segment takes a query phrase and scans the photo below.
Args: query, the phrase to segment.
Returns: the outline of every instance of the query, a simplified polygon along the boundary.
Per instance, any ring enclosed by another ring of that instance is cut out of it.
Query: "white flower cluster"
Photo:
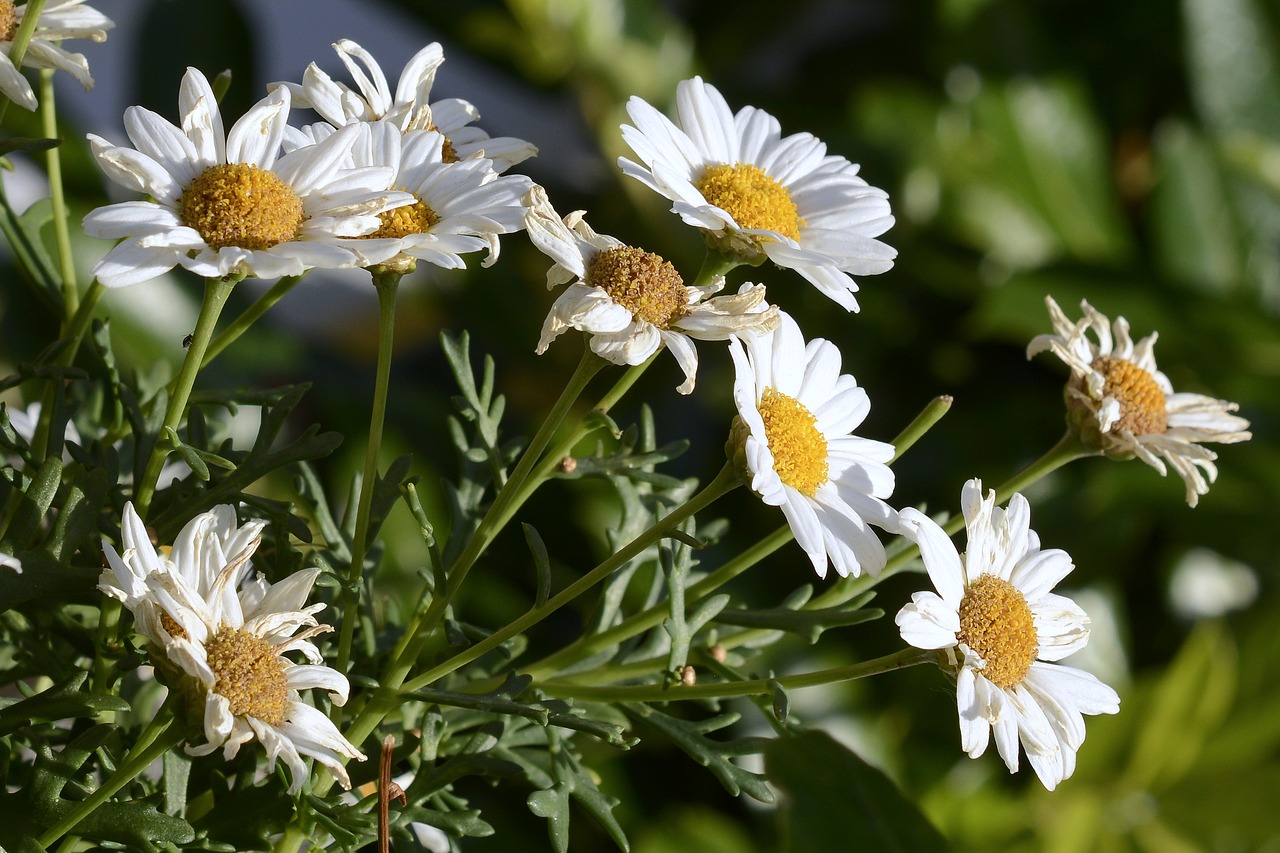
[[[498,254],[498,235],[519,229],[524,211],[521,199],[531,184],[524,176],[501,176],[500,171],[535,153],[532,146],[515,139],[494,139],[490,158],[485,133],[468,125],[477,115],[465,101],[429,102],[431,84],[443,57],[438,44],[425,48],[406,66],[394,100],[381,70],[359,46],[346,40],[334,46],[358,82],[359,92],[335,82],[311,65],[302,84],[278,84],[226,132],[214,92],[202,72],[189,68],[181,84],[177,125],[140,106],[127,109],[124,122],[133,147],[117,146],[92,133],[89,138],[97,162],[111,180],[150,199],[108,205],[87,215],[83,228],[92,236],[121,241],[92,270],[103,286],[118,287],[146,281],[180,266],[206,278],[242,275],[264,278],[301,275],[312,268],[391,266],[407,271],[419,260],[450,268],[465,266],[461,254],[487,249],[490,263]],[[294,106],[313,107],[329,121],[300,128],[288,125]],[[366,61],[367,75],[352,62],[352,56]]]

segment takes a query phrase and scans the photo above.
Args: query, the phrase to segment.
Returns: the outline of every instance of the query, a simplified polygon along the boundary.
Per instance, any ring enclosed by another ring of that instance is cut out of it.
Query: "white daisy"
[[[84,4],[84,0],[50,0],[44,6],[22,59],[22,66],[40,69],[60,69],[68,72],[87,89],[92,88],[94,82],[89,72],[88,62],[83,55],[64,50],[60,45],[63,40],[85,38],[98,42],[106,41],[106,31],[114,27],[114,23],[103,14]],[[10,57],[11,42],[25,16],[27,5],[16,6],[11,0],[0,0],[0,91],[18,105],[33,112],[38,105],[31,85],[15,66]]]
[[[1055,333],[1036,336],[1027,347],[1028,358],[1049,349],[1068,365],[1073,373],[1064,391],[1071,423],[1085,442],[1111,456],[1128,459],[1135,455],[1165,476],[1167,463],[1185,480],[1187,504],[1194,507],[1216,478],[1215,453],[1201,446],[1201,442],[1235,443],[1250,440],[1249,421],[1229,413],[1238,410],[1237,404],[1194,393],[1175,393],[1167,376],[1158,370],[1152,349],[1158,336],[1155,332],[1135,344],[1131,338],[1127,320],[1118,316],[1114,323],[1083,300],[1081,306],[1084,317],[1073,324],[1050,296],[1046,298]],[[1087,335],[1092,330],[1096,343]]]
[[[741,445],[751,489],[767,504],[781,508],[797,540],[823,578],[829,562],[841,576],[877,573],[885,564],[885,548],[868,523],[892,532],[897,528],[897,513],[883,501],[892,493],[895,476],[887,464],[895,454],[893,445],[851,435],[869,413],[870,398],[851,375],[840,373],[841,355],[835,344],[819,338],[806,344],[797,323],[784,313],[774,333],[731,340],[730,347],[736,371],[734,398],[741,424]]]
[[[237,528],[233,508],[223,505],[194,519],[182,530],[166,558],[150,544],[144,525],[128,504],[122,522],[123,555],[104,542],[109,565],[99,587],[133,612],[139,630],[164,657],[153,659],[158,668],[174,676],[192,714],[202,720],[205,743],[186,746],[191,755],[206,755],[221,746],[225,760],[233,759],[243,744],[257,737],[266,751],[270,769],[279,758],[289,766],[292,779],[289,793],[296,793],[309,775],[302,756],[310,756],[326,766],[345,787],[351,786],[343,765],[346,759],[365,759],[341,734],[326,715],[300,700],[299,690],[325,689],[335,704],[345,704],[349,688],[346,677],[326,665],[311,638],[332,629],[313,618],[325,604],[304,605],[320,570],[303,570],[272,586],[260,578],[244,581],[250,570],[249,558],[259,545],[263,522],[257,520]],[[300,652],[309,663],[300,665],[283,656],[289,652]]]
[[[778,324],[779,310],[765,302],[764,285],[744,284],[736,295],[712,296],[724,286],[723,277],[706,287],[688,287],[673,266],[658,255],[629,246],[614,238],[594,232],[577,211],[562,220],[551,206],[543,189],[535,185],[526,196],[527,212],[524,225],[533,244],[556,262],[547,273],[548,289],[572,282],[553,306],[545,322],[536,351],[541,355],[555,338],[571,327],[589,333],[590,349],[614,364],[639,365],[665,345],[671,351],[686,377],[677,390],[686,395],[694,389],[699,356],[691,340],[726,340],[737,334],[766,333]]]
[[[677,119],[674,123],[640,98],[632,96],[626,108],[635,126],[622,125],[623,138],[645,165],[620,157],[621,170],[674,202],[671,209],[687,223],[704,231],[713,245],[754,262],[766,256],[779,266],[795,270],[848,311],[859,310],[853,294],[858,288],[850,275],[878,274],[890,269],[897,252],[876,238],[893,225],[887,194],[858,177],[858,167],[842,157],[827,154],[825,144],[806,132],[782,137],[778,120],[755,107],[745,107],[735,115],[717,90],[697,77],[680,82],[677,89]]]
[[[1036,774],[1049,791],[1072,774],[1085,733],[1082,714],[1118,713],[1119,699],[1116,692],[1088,672],[1054,663],[1084,647],[1089,635],[1089,618],[1072,600],[1049,592],[1074,567],[1068,553],[1055,549],[1041,551],[1038,536],[1029,527],[1029,504],[1019,493],[1012,496],[1007,511],[995,506],[995,492],[982,499],[980,480],[967,481],[961,496],[967,531],[967,551],[961,556],[945,532],[927,516],[911,508],[901,510],[902,533],[917,543],[936,592],[917,592],[895,617],[904,641],[917,648],[953,650],[948,657],[956,671],[958,712],[964,752],[975,758],[984,753],[994,727],[997,749],[1012,773],[1019,767],[1019,739]]]
[[[499,250],[498,235],[520,230],[526,210],[522,198],[532,184],[524,175],[498,176],[487,159],[477,158],[447,164],[443,156],[444,138],[439,132],[418,130],[404,133],[387,121],[360,123],[361,134],[351,153],[356,167],[387,167],[394,171],[393,186],[412,195],[413,203],[382,213],[379,230],[360,238],[340,242],[361,257],[361,266],[422,260],[444,268],[465,268],[463,254],[487,249],[486,268],[497,260]],[[330,132],[321,130],[320,137]]]
[[[115,146],[90,133],[89,140],[100,166],[109,178],[152,199],[108,205],[89,213],[83,224],[90,236],[125,240],[107,253],[92,271],[105,286],[123,286],[149,280],[179,265],[203,277],[222,277],[241,271],[260,278],[298,275],[311,268],[351,267],[359,261],[355,253],[336,244],[342,238],[370,233],[380,226],[378,214],[413,200],[406,194],[388,190],[393,171],[387,168],[341,168],[359,134],[359,127],[346,128],[314,146],[277,158],[290,107],[288,90],[280,88],[254,106],[226,134],[210,83],[193,67],[184,75],[179,98],[181,124],[177,127],[141,106],[127,109],[124,123],[136,149]]]
[[[526,141],[510,137],[493,137],[471,124],[480,118],[472,103],[459,99],[445,99],[429,102],[435,75],[445,59],[439,43],[431,43],[412,57],[402,71],[393,97],[385,75],[372,55],[355,42],[344,39],[332,45],[356,84],[358,91],[333,80],[314,63],[307,67],[301,85],[287,82],[272,85],[290,88],[296,106],[313,108],[330,126],[341,127],[354,122],[388,120],[402,130],[420,129],[437,130],[446,137],[444,148],[446,162],[482,157],[492,161],[495,170],[502,172],[538,153],[536,147]]]

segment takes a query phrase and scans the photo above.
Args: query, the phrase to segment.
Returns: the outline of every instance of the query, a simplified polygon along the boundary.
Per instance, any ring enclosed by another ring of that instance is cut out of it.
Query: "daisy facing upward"
[[[1019,740],[1041,782],[1051,791],[1074,772],[1077,751],[1085,738],[1083,714],[1117,714],[1120,702],[1116,692],[1088,672],[1055,663],[1085,646],[1089,635],[1089,618],[1072,600],[1050,592],[1074,567],[1068,553],[1057,549],[1041,550],[1038,536],[1029,527],[1029,503],[1019,494],[1013,495],[1006,510],[995,506],[995,491],[982,498],[980,480],[967,481],[961,495],[967,534],[967,550],[961,555],[941,527],[915,508],[902,509],[900,520],[903,534],[917,543],[935,591],[916,592],[895,618],[903,639],[916,648],[947,650],[949,665],[955,675],[962,748],[973,759],[984,753],[993,730],[999,753],[1012,773],[1019,768]]]
[[[809,557],[819,577],[825,577],[829,563],[840,576],[878,573],[886,563],[884,546],[869,524],[896,533],[898,513],[885,502],[894,489],[894,474],[887,464],[894,456],[893,445],[852,435],[870,411],[870,398],[851,375],[841,373],[841,354],[833,343],[819,338],[806,344],[797,323],[785,312],[777,329],[771,334],[735,338],[729,343],[735,368],[734,399],[738,414],[734,443],[742,449],[749,487],[767,504],[781,508],[798,543]]]
[[[805,132],[783,137],[776,117],[749,106],[734,114],[717,89],[696,77],[677,85],[677,118],[673,122],[639,97],[632,97],[626,108],[635,126],[622,125],[622,136],[641,162],[619,158],[622,171],[673,202],[671,210],[690,225],[703,231],[711,245],[753,264],[766,257],[778,266],[794,270],[848,311],[857,311],[855,275],[879,274],[891,268],[897,251],[877,239],[893,225],[887,193],[868,184],[846,158],[827,154],[825,143]]]

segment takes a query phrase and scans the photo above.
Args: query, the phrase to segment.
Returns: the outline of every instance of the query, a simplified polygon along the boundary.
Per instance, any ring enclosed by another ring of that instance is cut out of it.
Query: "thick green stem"
[[[65,317],[67,323],[76,314],[79,298],[74,262],[71,251],[68,216],[63,187],[59,145],[46,151],[46,169],[49,182],[53,224],[59,271],[62,282]],[[49,139],[56,139],[58,134],[52,69],[45,69],[40,72],[40,107],[43,135]]]
[[[526,631],[606,578],[649,547],[670,534],[680,523],[704,509],[721,496],[741,483],[740,475],[732,465],[726,465],[712,482],[687,502],[659,520],[644,533],[559,593],[544,603],[531,609],[508,625],[481,641],[405,683],[404,689],[409,692],[429,685],[489,652],[508,640]]]
[[[702,700],[754,695],[771,694],[777,685],[787,690],[855,680],[937,660],[937,652],[909,647],[889,655],[855,664],[806,673],[778,676],[773,678],[698,684],[607,685],[595,686],[552,681],[538,684],[537,688],[548,696],[599,702],[658,702],[680,700]]]
[[[1098,454],[1099,450],[1084,445],[1073,430],[1068,430],[1056,444],[1040,457],[996,489],[996,505],[1004,504],[1015,493],[1021,491],[1067,463]],[[957,513],[943,528],[949,535],[953,535],[965,526],[963,513]]]
[[[692,286],[703,287],[712,283],[717,276],[723,276],[744,262],[740,257],[724,254],[708,249],[694,282]]]
[[[893,439],[895,453],[889,464],[893,464],[943,417],[949,410],[954,399],[948,395],[942,395],[933,399],[917,417]]]
[[[336,668],[340,672],[346,672],[349,663],[354,630],[359,620],[359,602],[364,560],[368,550],[368,536],[372,499],[376,487],[378,458],[384,426],[394,339],[396,296],[402,272],[373,273],[373,280],[379,299],[379,337],[374,395],[364,468],[360,488],[347,584],[343,591],[343,611]],[[335,707],[335,714],[342,713]]]
[[[85,818],[136,777],[159,756],[182,740],[182,735],[175,724],[172,716],[166,709],[162,710],[148,725],[112,775],[60,821],[43,833],[38,839],[38,844],[45,849],[74,828]]]
[[[233,320],[210,344],[200,367],[205,367],[233,343],[255,322],[259,319],[305,277],[304,273],[297,276],[287,276],[280,279],[268,290],[261,295],[251,306]]]
[[[517,463],[516,468],[501,488],[462,552],[449,569],[445,590],[435,590],[429,606],[410,621],[392,655],[391,662],[382,683],[397,687],[410,670],[426,639],[426,635],[444,613],[476,561],[524,499],[521,495],[534,467],[555,433],[588,383],[608,363],[586,348],[572,377]]]
[[[212,278],[206,280],[203,303],[194,333],[184,361],[174,386],[164,421],[141,481],[137,483],[134,501],[138,513],[144,520],[155,491],[157,480],[170,449],[165,436],[168,430],[177,430],[185,414],[188,401],[219,316],[234,285],[243,278],[243,273],[229,278]]]

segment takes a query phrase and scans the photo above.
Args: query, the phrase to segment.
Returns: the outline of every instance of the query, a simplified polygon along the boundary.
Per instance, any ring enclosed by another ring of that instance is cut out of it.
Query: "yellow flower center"
[[[15,10],[15,4],[10,0],[0,0],[0,41],[8,42],[12,40],[18,27],[18,19]]]
[[[458,162],[460,158],[449,137],[441,133],[443,137],[442,156],[442,160],[445,164]],[[426,129],[431,131],[440,132],[439,128],[434,123],[430,123]]]
[[[787,188],[752,163],[708,166],[695,186],[707,201],[729,213],[741,228],[766,229],[798,241],[801,227],[806,223],[799,216],[796,206]]]
[[[967,645],[984,660],[986,665],[982,672],[986,679],[1000,688],[1010,689],[1022,681],[1038,653],[1038,638],[1032,613],[1022,593],[1012,584],[993,575],[983,574],[968,586],[960,604],[959,613],[961,628],[956,638]]]
[[[160,612],[160,623],[172,638],[185,639],[189,637],[188,632],[175,620],[166,612]]]
[[[179,212],[183,223],[197,231],[212,249],[234,246],[251,250],[264,250],[295,239],[305,218],[302,201],[288,185],[273,172],[248,164],[233,163],[211,166],[194,179],[184,192],[179,204]]]
[[[229,700],[231,714],[239,716],[252,716],[272,726],[281,726],[285,721],[289,704],[288,691],[283,662],[274,647],[261,638],[242,629],[224,627],[205,644],[208,663],[215,676],[213,691]]]
[[[617,246],[599,252],[589,263],[585,279],[587,284],[603,289],[613,300],[636,316],[662,329],[668,329],[671,323],[684,316],[688,309],[688,292],[681,277],[672,265],[658,255],[628,246]]]
[[[1150,373],[1128,360],[1100,355],[1092,363],[1092,367],[1105,376],[1104,394],[1118,400],[1122,412],[1114,428],[1128,431],[1136,436],[1163,433],[1167,430],[1168,418],[1165,394]]]
[[[416,199],[414,203],[380,213],[379,218],[381,225],[376,231],[364,237],[369,238],[400,238],[416,234],[426,233],[434,226],[440,222],[440,218],[426,203]]]
[[[829,479],[828,450],[826,439],[817,427],[815,416],[799,401],[772,388],[766,388],[757,407],[762,417],[769,449],[774,459],[774,469],[783,483],[810,497]]]

